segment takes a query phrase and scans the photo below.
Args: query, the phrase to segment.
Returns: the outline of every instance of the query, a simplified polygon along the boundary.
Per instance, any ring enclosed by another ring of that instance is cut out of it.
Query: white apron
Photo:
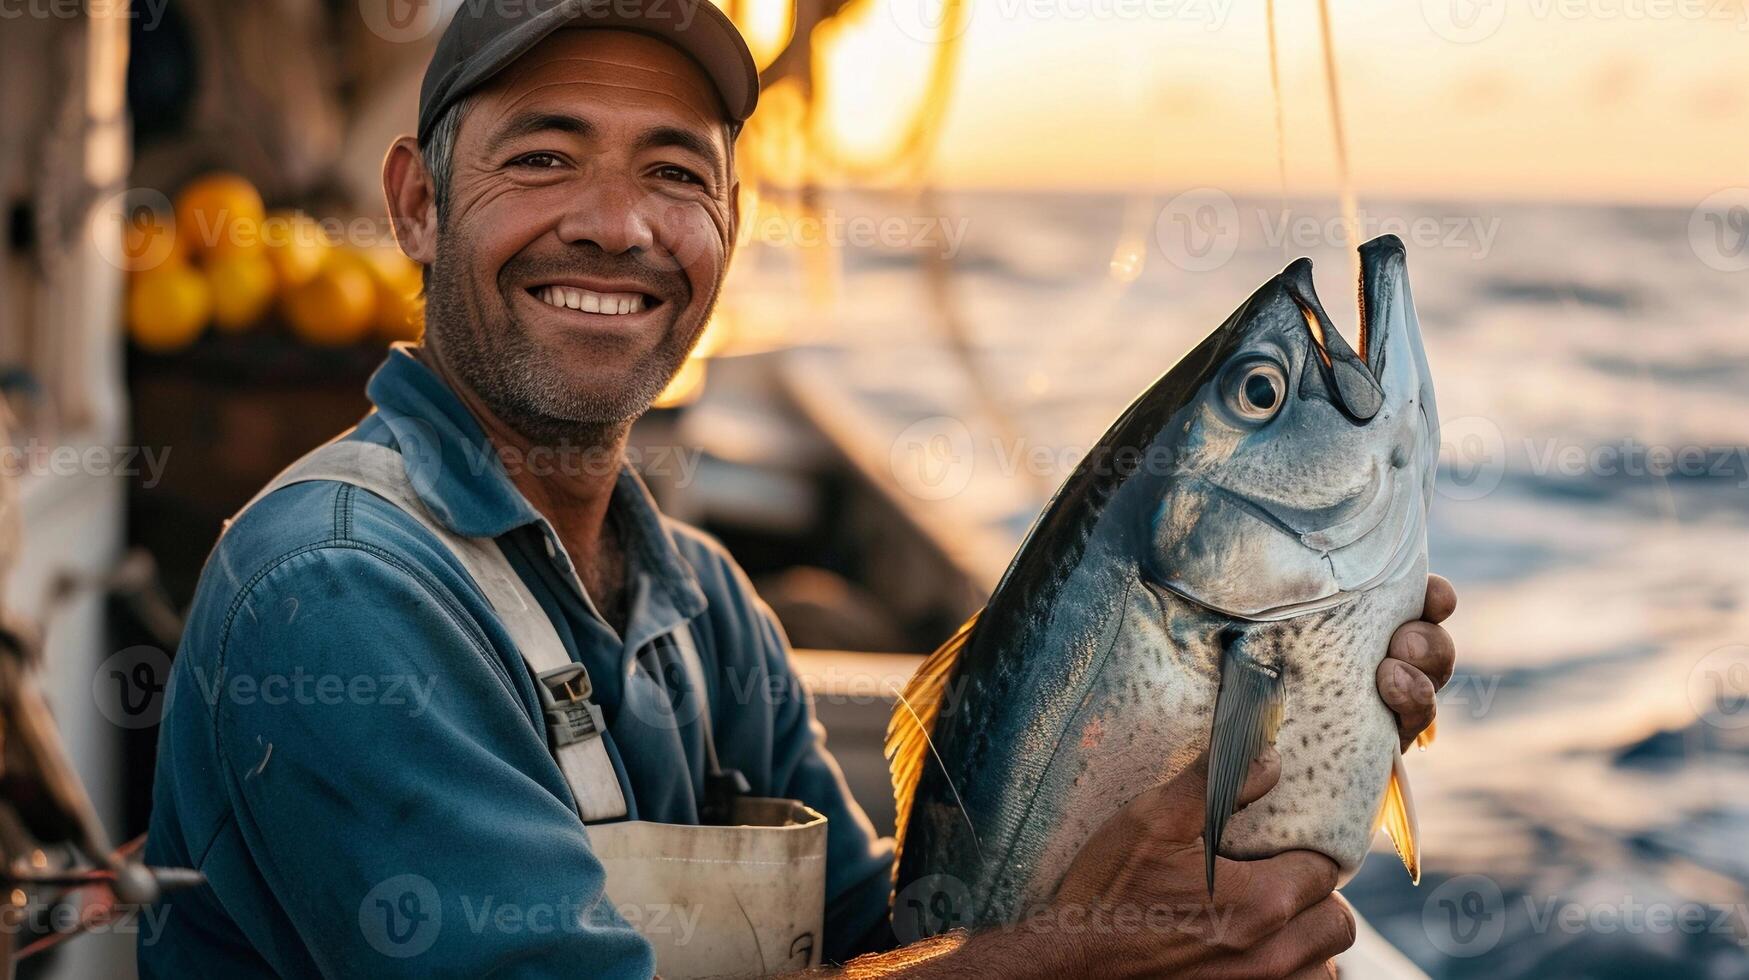
[[[826,817],[797,801],[738,796],[727,825],[674,825],[622,820],[628,812],[623,792],[602,740],[603,723],[586,670],[571,657],[539,605],[491,538],[462,538],[432,518],[413,489],[400,454],[382,445],[336,440],[316,449],[282,472],[238,513],[237,517],[272,491],[302,481],[339,481],[373,492],[417,520],[451,550],[499,615],[534,678],[545,709],[549,745],[573,794],[594,854],[605,865],[607,898],[655,949],[657,971],[664,979],[759,976],[818,966],[825,898]],[[687,672],[687,683],[702,697],[708,689],[689,623],[668,634]],[[700,715],[712,779],[720,778],[707,707]]]

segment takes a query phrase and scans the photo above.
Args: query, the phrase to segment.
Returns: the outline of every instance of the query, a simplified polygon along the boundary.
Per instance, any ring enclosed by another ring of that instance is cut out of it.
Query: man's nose
[[[655,236],[647,210],[648,196],[640,192],[629,180],[591,180],[590,186],[571,201],[557,227],[557,234],[567,244],[592,243],[608,253],[650,252],[655,244]]]

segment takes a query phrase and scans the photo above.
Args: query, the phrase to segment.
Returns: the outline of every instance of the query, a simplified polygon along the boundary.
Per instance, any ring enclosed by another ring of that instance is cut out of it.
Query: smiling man
[[[1171,927],[1065,934],[1029,927],[896,948],[887,920],[892,854],[851,798],[790,666],[784,635],[730,557],[707,536],[662,516],[622,456],[629,428],[684,362],[717,300],[739,221],[733,144],[758,95],[754,63],[730,22],[708,2],[614,0],[604,3],[465,4],[437,48],[422,94],[418,136],[399,139],[384,160],[384,186],[402,248],[427,269],[426,341],[393,350],[367,389],[376,409],[353,430],[280,475],[230,525],[208,561],[177,660],[162,732],[149,859],[203,870],[209,885],[173,895],[164,935],[140,947],[145,976],[474,976],[629,977],[777,973],[860,954],[849,975],[1040,976],[1226,972],[1249,976],[1317,972],[1354,937],[1329,858],[1303,851],[1231,865],[1209,910],[1199,840],[1204,794],[1194,775],[1143,794],[1087,845],[1059,895],[1065,922],[1107,909],[1199,909],[1218,932]],[[1449,585],[1431,581],[1425,619],[1399,631],[1378,682],[1408,741],[1432,721],[1434,691],[1452,672]],[[1262,758],[1240,798],[1249,803],[1273,786],[1280,765]],[[505,464],[539,451],[562,464],[533,470]],[[418,705],[380,695],[392,686],[427,692]]]

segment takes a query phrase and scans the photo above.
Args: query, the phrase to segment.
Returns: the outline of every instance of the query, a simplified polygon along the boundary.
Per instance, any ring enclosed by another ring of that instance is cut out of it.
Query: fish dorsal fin
[[[896,808],[896,842],[902,849],[911,808],[926,758],[931,752],[930,737],[940,712],[948,680],[981,614],[981,610],[967,619],[952,636],[924,660],[899,696],[888,725],[883,753],[889,761]]]
[[[1392,773],[1383,798],[1377,822],[1392,839],[1395,849],[1414,883],[1418,884],[1420,873],[1418,846],[1418,823],[1402,757],[1398,755],[1395,760]]]

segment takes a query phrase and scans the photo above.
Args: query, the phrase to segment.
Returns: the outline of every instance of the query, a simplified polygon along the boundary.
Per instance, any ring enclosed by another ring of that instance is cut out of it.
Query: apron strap
[[[709,825],[728,825],[738,822],[735,816],[736,800],[751,793],[750,783],[739,770],[726,770],[721,767],[716,749],[711,714],[711,703],[704,669],[689,622],[683,622],[669,635],[686,676],[686,683],[702,701],[698,719],[701,728],[706,759],[705,794],[699,805],[701,823]]]
[[[497,613],[535,680],[545,718],[549,747],[573,795],[580,818],[586,823],[623,818],[629,813],[625,797],[602,736],[605,728],[599,707],[590,700],[592,685],[584,665],[573,660],[545,613],[493,539],[461,537],[433,518],[410,483],[401,454],[389,447],[347,439],[343,436],[316,449],[283,471],[229,521],[226,528],[251,507],[273,491],[298,482],[327,481],[346,483],[370,491],[402,510],[436,536],[458,560]]]

